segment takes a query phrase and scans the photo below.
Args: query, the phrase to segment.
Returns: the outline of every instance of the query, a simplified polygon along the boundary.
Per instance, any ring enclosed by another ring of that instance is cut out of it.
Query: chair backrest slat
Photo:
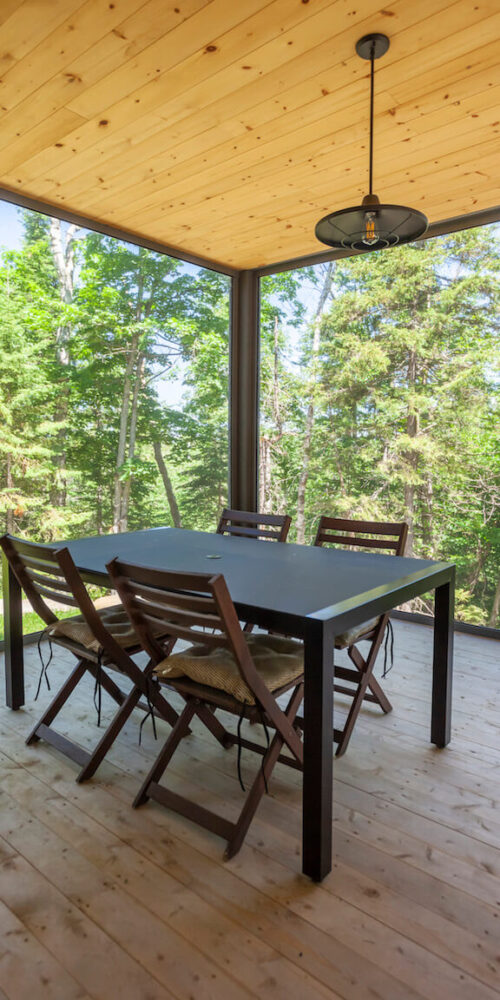
[[[217,529],[217,533],[223,534],[284,542],[287,538],[291,522],[289,515],[267,514],[261,514],[253,512],[232,510],[226,508],[222,512]]]
[[[54,624],[58,620],[56,615],[43,598],[78,609],[79,605],[66,579],[65,574],[59,565],[55,551],[41,544],[18,539],[10,535],[4,535],[0,540],[0,544],[19,583],[34,610],[46,624]]]
[[[36,587],[38,594],[50,599],[58,604],[61,603],[70,607],[77,609],[78,605],[73,596],[66,593],[57,592],[56,590],[47,588],[47,587],[37,584]]]
[[[333,544],[346,545],[357,547],[368,548],[386,549],[394,551],[396,546],[393,540],[380,539],[369,537],[356,537],[353,535],[339,535],[328,533],[322,533],[321,542]]]
[[[408,531],[408,526],[406,522],[379,522],[321,516],[314,544],[318,546],[333,544],[345,547],[386,550],[392,551],[396,555],[404,555]]]
[[[246,537],[260,539],[279,540],[277,536],[278,533],[269,529],[249,527],[242,525],[230,525],[222,533],[228,534],[235,536]]]
[[[134,581],[134,591],[137,598],[142,598],[146,601],[150,599],[157,604],[164,605],[181,609],[184,608],[206,615],[210,614],[213,607],[213,602],[211,598],[201,595],[197,595],[193,593],[176,593],[171,590],[167,591],[163,591],[157,588],[147,586]]]
[[[215,613],[201,613],[194,611],[192,612],[186,608],[180,608],[175,604],[170,606],[165,600],[165,595],[161,595],[158,600],[151,598],[147,601],[140,597],[135,596],[138,608],[162,622],[169,621],[174,625],[198,626],[208,628],[219,628],[221,623],[219,616]]]
[[[58,568],[53,551],[47,551],[47,556],[41,553],[34,556],[30,556],[17,550],[15,545],[16,551],[24,566],[35,571],[54,573],[58,573]],[[13,543],[18,540],[11,539]],[[39,543],[32,543],[35,545]]]
[[[27,569],[27,573],[31,580],[37,585],[45,586],[53,591],[71,593],[71,589],[69,585],[59,578],[35,572],[28,568]]]

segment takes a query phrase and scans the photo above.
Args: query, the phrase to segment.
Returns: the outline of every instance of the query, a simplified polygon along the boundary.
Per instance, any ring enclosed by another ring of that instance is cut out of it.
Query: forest
[[[294,517],[291,538],[310,544],[320,514],[409,522],[408,555],[454,561],[457,566],[456,618],[498,628],[500,607],[500,475],[498,362],[500,241],[495,227],[483,227],[382,252],[364,255],[263,279],[260,451],[260,508],[285,510]],[[296,304],[303,300],[308,286],[308,321]],[[429,601],[416,601],[411,609],[432,612]],[[288,322],[284,323],[275,306],[279,299]]]
[[[500,625],[499,527],[498,367],[499,239],[490,226],[387,251],[275,275],[262,280],[259,509],[288,512],[293,516],[292,540],[309,544],[321,513],[409,521],[411,554],[456,561],[458,573],[457,616],[475,624]],[[5,531],[43,541],[165,525],[213,530],[228,496],[229,278],[160,254],[30,212],[22,212],[23,240],[20,249],[3,251],[0,262],[0,413],[0,515]]]

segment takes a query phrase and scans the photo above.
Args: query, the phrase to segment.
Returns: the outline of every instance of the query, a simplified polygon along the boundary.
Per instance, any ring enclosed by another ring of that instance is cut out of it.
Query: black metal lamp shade
[[[315,227],[315,235],[319,241],[336,249],[363,251],[378,250],[413,241],[421,237],[425,233],[428,224],[426,216],[418,210],[403,206],[388,204],[381,204],[372,187],[373,173],[374,86],[374,61],[386,53],[390,44],[387,35],[372,33],[362,37],[356,44],[356,50],[361,59],[370,60],[370,98],[369,191],[360,205],[333,212],[319,220]]]
[[[337,249],[364,251],[383,249],[416,240],[424,234],[428,225],[426,216],[417,210],[403,206],[377,203],[367,203],[369,197],[360,205],[344,209],[325,216],[315,226],[315,236],[323,243]]]

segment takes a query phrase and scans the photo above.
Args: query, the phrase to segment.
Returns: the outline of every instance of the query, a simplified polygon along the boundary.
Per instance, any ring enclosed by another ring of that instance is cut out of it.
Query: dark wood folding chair
[[[76,779],[81,782],[93,775],[141,697],[146,696],[146,708],[155,708],[160,701],[161,716],[174,726],[179,717],[148,679],[154,667],[151,663],[141,670],[130,657],[126,657],[127,676],[135,683],[132,690],[126,695],[110,676],[108,670],[121,670],[120,661],[125,649],[130,655],[143,649],[121,605],[97,611],[67,548],[55,549],[5,535],[0,539],[0,544],[11,567],[33,609],[45,623],[45,636],[50,642],[69,651],[76,657],[77,663],[27,738],[27,745],[43,739],[82,767]],[[120,707],[93,751],[89,752],[53,728],[52,724],[78,684],[87,673],[95,680],[99,722],[101,686]],[[79,614],[69,619],[59,619],[46,600],[76,609]]]
[[[303,696],[303,652],[301,643],[281,637],[244,635],[223,576],[160,571],[124,563],[115,558],[106,568],[134,628],[155,665],[155,672],[161,684],[166,684],[179,693],[185,702],[185,707],[138,793],[133,806],[138,807],[151,798],[227,840],[225,856],[229,859],[239,851],[277,760],[302,769],[302,741],[293,723]],[[262,762],[237,820],[232,822],[161,785],[160,780],[195,713],[227,748],[236,743],[262,755]],[[213,709],[222,709],[243,719],[258,718],[275,731],[267,748],[229,732],[214,718]],[[192,644],[182,652],[166,654],[154,636],[157,628],[165,628],[174,639],[189,640]],[[275,699],[287,691],[291,692],[286,709],[282,710]],[[281,754],[285,745],[292,754]]]
[[[291,517],[287,515],[269,514],[261,514],[253,512],[232,510],[226,508],[222,512],[216,532],[220,534],[227,534],[235,536],[246,537],[262,540],[271,540],[281,542],[286,542],[291,522]]]
[[[337,745],[336,756],[342,755],[346,750],[363,701],[375,703],[387,714],[393,707],[372,672],[389,622],[389,612],[377,618],[364,623],[336,637],[335,648],[346,649],[354,667],[335,666],[334,690],[353,699],[343,729],[333,729],[333,738]],[[408,526],[405,522],[395,523],[364,521],[322,516],[320,520],[314,544],[318,546],[332,545],[364,550],[390,552],[398,556],[404,555],[408,531]],[[366,655],[362,655],[357,644],[363,641],[370,643]]]

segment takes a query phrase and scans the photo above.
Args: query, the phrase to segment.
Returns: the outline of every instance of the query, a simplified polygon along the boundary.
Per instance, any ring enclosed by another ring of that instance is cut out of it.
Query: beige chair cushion
[[[101,645],[81,615],[72,619],[62,619],[47,628],[45,633],[50,637],[55,638],[59,637],[71,640],[98,654],[101,649]],[[132,647],[139,645],[139,640],[124,611],[120,606],[110,608],[106,607],[98,609],[99,616],[108,630],[116,641],[125,648]]]
[[[378,617],[367,621],[335,637],[335,647],[339,649],[349,647],[357,641],[361,641],[362,636],[373,629],[377,624],[379,619]]]
[[[255,698],[239,672],[238,666],[231,651],[223,647],[217,648],[196,645],[168,657],[157,665],[155,671],[158,676],[167,680],[185,676],[200,684],[224,691],[242,703],[255,704]],[[291,684],[303,675],[303,644],[295,640],[273,635],[250,635],[246,633],[244,637],[256,668],[261,678],[271,692]]]

